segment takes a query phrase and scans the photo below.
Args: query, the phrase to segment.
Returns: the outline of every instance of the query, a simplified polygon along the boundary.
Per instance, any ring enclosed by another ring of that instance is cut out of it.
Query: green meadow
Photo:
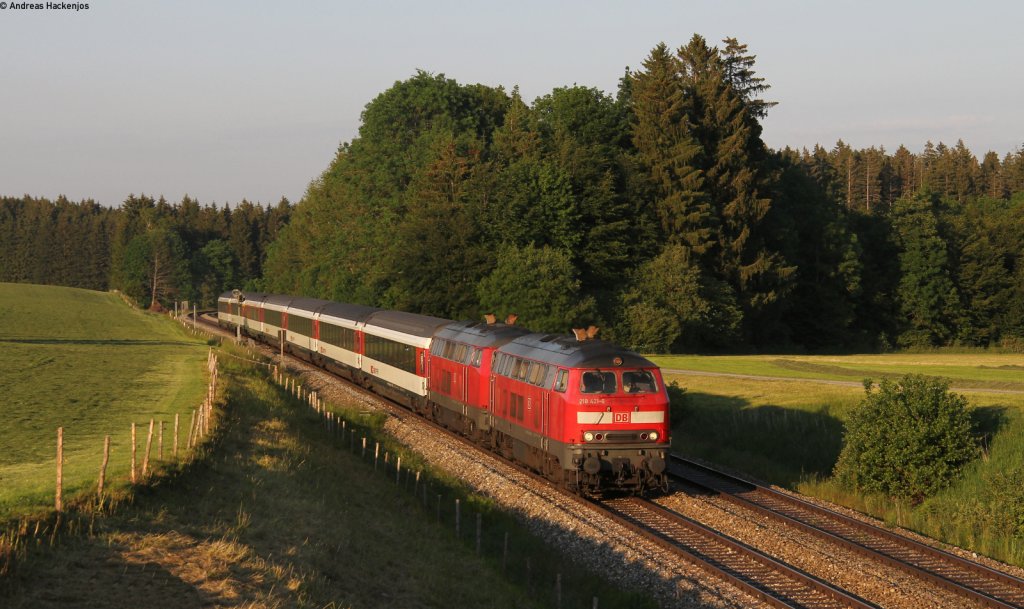
[[[1019,565],[1024,565],[1024,511],[1015,493],[1024,483],[1024,355],[973,353],[964,354],[924,353],[914,354],[827,356],[655,356],[650,358],[664,369],[667,381],[676,381],[687,393],[673,433],[673,446],[678,452],[712,461],[775,484],[843,504],[920,532]],[[898,377],[910,373],[944,378],[969,400],[983,452],[951,486],[919,505],[899,505],[886,497],[860,495],[839,487],[830,477],[842,446],[844,422],[865,396],[863,387],[826,382],[843,381],[859,384],[866,378]]]
[[[180,445],[185,443],[191,411],[203,400],[207,381],[205,371],[207,346],[164,317],[131,308],[115,294],[61,287],[0,283],[0,520],[53,507],[57,428],[64,427],[64,490],[66,498],[95,487],[101,461],[104,436],[111,435],[111,455],[107,473],[108,485],[124,484],[129,476],[131,422],[138,423],[139,463],[150,419],[165,420],[164,458],[171,458],[174,414],[181,415]],[[157,456],[157,442],[154,438],[153,457]]]

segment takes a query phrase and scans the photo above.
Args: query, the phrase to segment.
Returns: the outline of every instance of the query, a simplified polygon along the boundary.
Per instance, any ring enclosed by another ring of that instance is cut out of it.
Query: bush
[[[689,399],[686,393],[686,389],[680,386],[676,380],[666,384],[666,388],[670,404],[670,428],[674,429],[677,425],[678,426],[688,413],[689,405]]]
[[[866,397],[847,422],[843,447],[834,472],[840,483],[855,490],[881,492],[891,497],[918,502],[947,485],[968,462],[979,453],[978,440],[973,434],[969,404],[963,396],[949,392],[947,382],[918,375],[908,375],[895,382],[883,379],[877,392],[871,390],[871,380],[865,381]]]

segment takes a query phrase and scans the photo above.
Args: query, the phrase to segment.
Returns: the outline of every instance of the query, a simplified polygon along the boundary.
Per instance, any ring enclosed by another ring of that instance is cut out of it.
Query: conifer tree
[[[995,199],[998,198],[1005,198],[1007,194],[1002,173],[1003,169],[999,159],[998,154],[993,151],[988,151],[984,157],[979,169],[979,176],[981,191],[985,196]]]
[[[741,45],[735,37],[728,37],[723,40],[725,46],[721,52],[726,80],[739,96],[755,119],[762,119],[766,117],[769,108],[776,106],[778,102],[765,101],[759,98],[760,94],[771,88],[762,77],[758,77],[753,69],[756,59],[756,55],[749,55],[746,43]]]
[[[639,162],[649,175],[657,201],[655,207],[667,243],[686,245],[698,256],[708,253],[714,244],[712,210],[706,194],[700,165],[701,147],[694,137],[689,115],[692,110],[684,97],[679,62],[668,50],[665,44],[658,44],[644,62],[644,71],[633,74],[631,88],[633,117],[632,138]]]
[[[779,253],[766,246],[764,223],[771,207],[771,200],[766,196],[768,180],[765,147],[760,138],[761,128],[752,112],[726,76],[724,63],[717,49],[709,46],[701,36],[695,35],[688,44],[677,51],[681,63],[684,91],[693,101],[694,132],[703,149],[705,186],[719,220],[716,242],[717,272],[732,285],[745,312],[754,314],[747,320],[750,331],[761,326],[759,317],[769,306],[776,305],[790,287],[790,279],[795,269],[787,263]]]
[[[901,312],[905,318],[905,329],[898,339],[902,346],[932,346],[946,344],[953,337],[955,321],[959,316],[958,294],[951,275],[948,242],[941,233],[936,201],[930,195],[920,195],[912,199],[899,201],[894,208],[894,220],[900,247],[899,261],[901,276],[898,291]]]

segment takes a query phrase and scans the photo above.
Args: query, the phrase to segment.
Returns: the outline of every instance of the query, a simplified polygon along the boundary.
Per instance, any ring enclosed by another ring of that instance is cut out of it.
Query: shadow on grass
[[[673,430],[673,445],[679,452],[731,467],[768,482],[791,488],[804,479],[830,476],[842,446],[843,425],[840,419],[829,413],[827,407],[814,411],[792,409],[771,405],[752,407],[750,401],[740,398],[688,391],[685,409],[680,422]]]
[[[187,346],[193,345],[197,343],[185,341],[168,341],[123,339],[66,339],[44,338],[0,338],[0,343],[51,345],[89,345],[112,346],[138,346],[142,347],[159,346]]]
[[[1007,406],[992,406],[976,407],[971,412],[972,423],[975,431],[980,438],[981,442],[984,447],[990,446],[994,437],[1009,423],[1010,419]]]
[[[125,609],[144,607],[198,608],[212,606],[215,600],[153,560],[126,560],[125,552],[128,548],[116,543],[109,544],[92,543],[86,539],[73,539],[63,546],[40,553],[32,562],[41,566],[22,577],[14,576],[15,581],[6,582],[14,593],[4,600],[0,585],[0,602],[9,609],[41,609],[61,607],[90,607],[94,609]],[[42,575],[45,571],[46,584],[36,582],[35,577]],[[82,569],[88,565],[88,577],[83,576]]]

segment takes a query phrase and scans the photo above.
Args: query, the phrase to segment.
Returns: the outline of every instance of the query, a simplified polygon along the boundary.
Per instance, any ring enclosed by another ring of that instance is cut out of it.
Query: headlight
[[[594,440],[594,435],[593,433],[588,431],[584,433],[583,437],[586,442],[590,442]]]
[[[656,431],[652,431],[649,435],[650,440],[653,441],[657,441],[659,437],[659,435]]]

